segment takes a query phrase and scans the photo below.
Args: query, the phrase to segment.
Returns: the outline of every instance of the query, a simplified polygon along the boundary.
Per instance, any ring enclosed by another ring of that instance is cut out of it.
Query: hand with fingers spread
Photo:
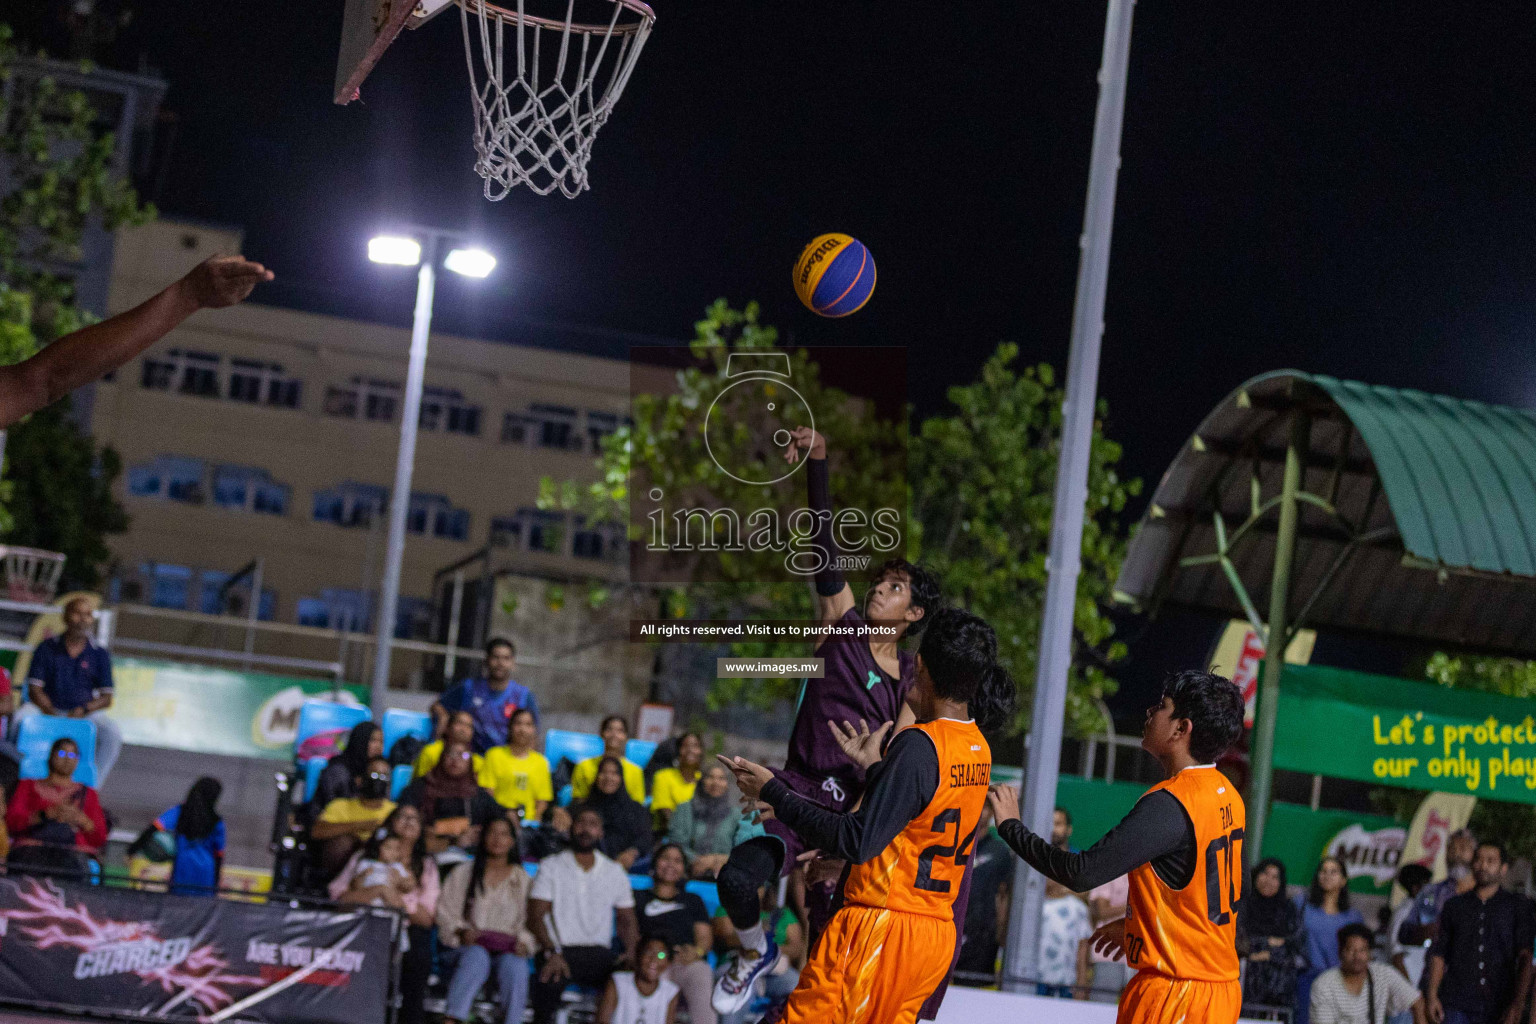
[[[1124,958],[1125,928],[1125,919],[1121,918],[1104,923],[1093,934],[1090,940],[1090,949],[1112,960]]]
[[[796,464],[800,459],[801,450],[807,451],[807,457],[814,459],[826,459],[825,438],[813,428],[801,426],[790,431],[791,441],[785,448],[784,457],[789,464]]]
[[[988,801],[995,819],[999,823],[1007,820],[1020,818],[1020,810],[1018,790],[1012,786],[1004,784],[990,786],[988,794]]]
[[[748,800],[757,801],[764,785],[773,778],[773,774],[767,768],[740,757],[728,757],[720,753],[716,758],[733,773],[743,797]]]
[[[827,724],[839,747],[854,764],[866,769],[880,760],[883,741],[893,726],[893,722],[887,721],[872,733],[866,720],[860,717],[857,729],[845,720],[841,725],[829,719]]]

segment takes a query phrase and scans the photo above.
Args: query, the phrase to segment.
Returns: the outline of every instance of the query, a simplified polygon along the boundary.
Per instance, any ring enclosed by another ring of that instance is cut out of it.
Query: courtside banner
[[[376,1024],[386,1018],[396,923],[389,914],[366,908],[344,911],[296,909],[207,898],[175,896],[14,875],[0,879],[0,1000],[54,1008],[130,1014],[149,1020],[258,1021],[286,1024]]]
[[[1283,676],[1276,733],[1274,764],[1288,770],[1426,790],[1466,794],[1494,800],[1536,803],[1536,702],[1420,682],[1327,668],[1286,665]]]

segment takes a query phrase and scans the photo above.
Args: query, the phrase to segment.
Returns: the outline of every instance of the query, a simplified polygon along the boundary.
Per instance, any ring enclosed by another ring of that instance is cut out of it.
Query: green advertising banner
[[[1536,803],[1536,702],[1323,667],[1286,666],[1282,682],[1275,745],[1274,766],[1288,770],[1418,789],[1472,794],[1487,799]]]
[[[1319,862],[1325,855],[1337,857],[1348,869],[1351,891],[1386,895],[1399,867],[1406,840],[1407,829],[1390,817],[1327,809],[1313,811],[1308,806],[1276,802],[1271,805],[1263,855],[1276,857],[1284,864],[1289,884],[1309,884]],[[1251,865],[1261,858],[1245,852],[1245,858]]]
[[[331,697],[333,690],[329,681],[221,669],[205,666],[121,656],[113,659],[115,694],[110,716],[121,726],[125,743],[234,756],[285,759],[291,757],[300,708],[308,697]],[[346,686],[339,691],[341,701],[366,705],[368,694],[364,687]]]

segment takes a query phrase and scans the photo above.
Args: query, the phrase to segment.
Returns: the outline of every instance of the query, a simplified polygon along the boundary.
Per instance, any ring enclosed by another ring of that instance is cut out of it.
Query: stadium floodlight
[[[422,247],[419,241],[410,237],[381,235],[371,239],[368,244],[368,256],[371,261],[377,263],[402,266],[416,266],[421,263]]]
[[[368,242],[368,258],[375,263],[419,267],[401,422],[401,432],[389,510],[385,558],[375,619],[376,645],[371,684],[372,709],[380,716],[386,706],[409,503],[435,289],[436,267],[442,251],[452,245],[442,263],[447,269],[462,276],[484,278],[492,272],[497,261],[487,250],[470,246],[465,233],[420,226],[403,226],[400,234],[375,236]]]
[[[497,262],[494,256],[480,248],[452,249],[447,255],[444,262],[446,269],[463,276],[477,278],[485,278],[492,272]]]

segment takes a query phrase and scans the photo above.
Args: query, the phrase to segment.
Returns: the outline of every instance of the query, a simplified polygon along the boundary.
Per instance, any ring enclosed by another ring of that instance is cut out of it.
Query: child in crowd
[[[673,1024],[679,988],[663,976],[670,962],[670,949],[665,939],[658,936],[645,940],[639,948],[635,971],[615,972],[609,981],[597,1010],[597,1024]]]
[[[416,883],[406,863],[408,852],[404,839],[390,833],[384,833],[369,840],[357,865],[350,887],[354,892],[392,884],[403,895],[415,890]],[[384,900],[380,896],[372,901],[373,906],[385,906]]]

